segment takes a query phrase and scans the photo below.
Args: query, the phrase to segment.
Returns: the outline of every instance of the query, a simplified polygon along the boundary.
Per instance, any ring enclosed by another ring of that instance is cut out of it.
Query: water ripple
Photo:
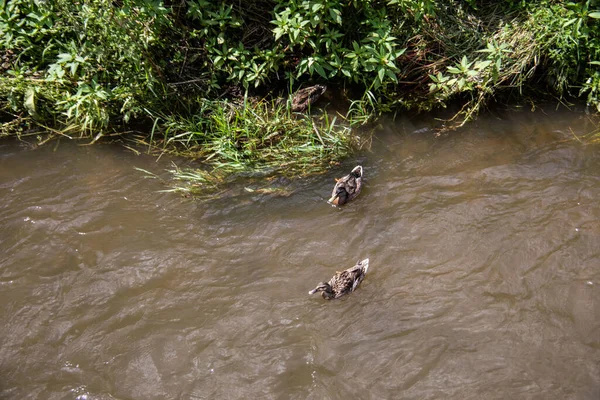
[[[293,183],[294,194],[285,198],[239,196],[202,204],[162,193],[160,182],[142,179],[133,166],[161,173],[171,162],[125,153],[121,147],[59,145],[55,152],[43,147],[32,152],[14,145],[3,145],[0,157],[0,193],[3,198],[0,273],[0,317],[5,322],[0,328],[0,398],[41,398],[112,399],[116,398],[279,399],[405,398],[409,399],[596,398],[600,384],[600,272],[599,224],[600,152],[568,139],[582,122],[577,113],[511,114],[498,119],[484,117],[460,131],[436,138],[431,120],[401,120],[386,125],[376,136],[371,150],[321,176]],[[367,256],[372,260],[369,274],[356,292],[336,302],[305,294],[318,283]],[[325,204],[334,179],[359,162],[365,167],[365,188],[358,199],[342,209]]]

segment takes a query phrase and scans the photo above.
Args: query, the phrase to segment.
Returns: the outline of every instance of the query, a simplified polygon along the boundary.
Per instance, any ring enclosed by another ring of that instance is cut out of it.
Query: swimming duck
[[[356,166],[351,172],[350,174],[336,180],[336,184],[333,189],[331,198],[327,201],[330,203],[337,206],[341,206],[357,197],[361,190],[362,186],[363,169],[362,166]]]
[[[355,266],[340,272],[339,271],[327,282],[322,282],[318,284],[316,288],[310,291],[309,294],[313,294],[318,292],[322,292],[322,298],[329,300],[338,298],[346,294],[353,292],[363,280],[367,272],[369,265],[369,260],[368,258],[358,262]]]

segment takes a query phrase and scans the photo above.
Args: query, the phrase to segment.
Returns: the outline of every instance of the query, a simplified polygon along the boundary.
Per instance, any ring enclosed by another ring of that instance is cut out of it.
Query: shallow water
[[[385,122],[369,149],[323,176],[292,182],[290,197],[269,197],[256,192],[205,203],[158,191],[165,189],[159,181],[144,179],[134,166],[161,173],[172,160],[133,155],[117,145],[78,146],[64,141],[32,151],[12,141],[0,141],[0,252],[0,398],[5,399],[483,399],[599,399],[600,393],[600,148],[573,140],[594,128],[583,113],[559,111],[486,115],[464,129],[438,138],[426,118]],[[371,260],[369,274],[356,292],[336,302],[306,295],[318,282],[368,256]],[[341,210],[326,205],[334,180],[359,163],[365,167],[365,188],[357,200]]]

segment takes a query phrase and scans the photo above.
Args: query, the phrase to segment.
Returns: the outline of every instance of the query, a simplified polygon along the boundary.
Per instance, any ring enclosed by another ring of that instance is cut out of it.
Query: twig
[[[320,134],[314,121],[313,119],[312,121],[312,125],[315,132],[323,147],[325,147],[325,144]]]
[[[196,83],[205,81],[207,79],[201,79],[197,78],[199,79],[194,79],[186,81],[181,82],[169,83],[169,85],[173,85],[174,86],[187,84],[192,83]]]

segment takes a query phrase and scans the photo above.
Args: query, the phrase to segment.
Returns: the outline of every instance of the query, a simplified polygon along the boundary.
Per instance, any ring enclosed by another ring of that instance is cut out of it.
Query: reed
[[[159,117],[164,130],[163,135],[156,135],[146,144],[156,150],[197,160],[202,168],[174,168],[170,171],[176,182],[173,189],[180,192],[196,194],[218,188],[240,176],[270,176],[275,174],[287,176],[303,176],[322,172],[328,167],[340,161],[358,147],[361,142],[344,119],[324,113],[317,116],[302,114],[292,114],[286,104],[280,101],[252,100],[246,98],[242,103],[202,100],[199,104],[198,111],[190,117],[183,115],[170,115]]]

